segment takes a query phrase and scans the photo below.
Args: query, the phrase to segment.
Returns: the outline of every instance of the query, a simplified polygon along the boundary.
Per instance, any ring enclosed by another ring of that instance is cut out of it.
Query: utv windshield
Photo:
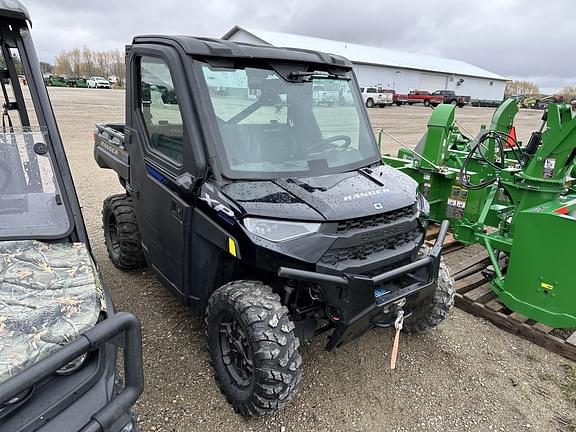
[[[6,129],[0,131],[0,239],[48,238],[59,237],[67,234],[71,227],[70,221],[55,176],[51,158],[46,145],[46,134],[44,130],[25,128],[19,131]]]
[[[205,63],[200,64],[208,87],[211,101],[223,144],[223,161],[225,176],[232,178],[274,179],[299,175],[314,176],[351,170],[379,161],[379,153],[368,122],[362,110],[363,105],[354,82],[348,74],[336,75],[325,72],[304,72],[300,69],[291,71],[284,64],[278,72],[273,68],[238,67],[230,68],[213,67]]]

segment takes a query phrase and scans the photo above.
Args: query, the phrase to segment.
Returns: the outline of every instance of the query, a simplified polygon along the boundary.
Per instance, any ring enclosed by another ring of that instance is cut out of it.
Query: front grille
[[[378,227],[395,221],[400,219],[412,217],[416,211],[416,205],[411,205],[396,210],[376,215],[347,220],[339,222],[337,228],[337,233],[341,233],[353,230],[360,230]]]
[[[421,234],[420,230],[417,228],[412,230],[373,241],[364,243],[360,245],[346,248],[332,249],[328,250],[319,261],[325,264],[335,265],[341,262],[351,260],[362,261],[367,259],[370,255],[381,252],[385,250],[394,250],[408,243],[415,241]]]

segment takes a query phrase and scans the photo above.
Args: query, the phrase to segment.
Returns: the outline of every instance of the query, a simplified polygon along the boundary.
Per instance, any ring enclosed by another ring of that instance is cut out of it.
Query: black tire
[[[424,106],[428,106],[430,105],[430,101],[426,99],[425,101],[424,99]]]
[[[396,102],[397,107],[398,106],[401,106],[402,104],[402,102],[398,102],[400,101]]]
[[[103,226],[105,241],[109,257],[115,266],[123,270],[131,270],[144,267],[146,263],[141,243],[141,239],[133,205],[132,198],[123,194],[118,194],[106,198],[103,205]]]
[[[368,98],[366,102],[366,107],[369,108],[373,108],[375,104],[373,99],[372,98]]]
[[[258,281],[235,281],[222,286],[213,293],[208,302],[206,322],[209,348],[213,366],[220,389],[236,412],[247,417],[252,417],[270,414],[282,407],[296,395],[301,381],[301,357],[298,352],[299,340],[294,334],[294,325],[288,315],[288,309],[281,304],[279,296],[268,286]]]
[[[454,297],[455,291],[453,286],[454,282],[444,261],[442,256],[440,266],[436,290],[421,303],[404,322],[403,327],[408,333],[422,333],[428,331],[437,326],[445,320],[454,303]],[[423,248],[426,254],[428,248]]]
[[[458,100],[454,99],[450,101],[450,104],[455,105],[457,105],[457,101]]]
[[[462,108],[466,105],[463,103],[459,103],[456,105],[460,108]]]

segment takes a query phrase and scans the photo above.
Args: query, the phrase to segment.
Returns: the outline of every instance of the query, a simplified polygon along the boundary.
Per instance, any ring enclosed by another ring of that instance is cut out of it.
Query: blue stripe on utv
[[[164,185],[168,183],[168,179],[160,172],[155,168],[147,163],[145,165],[147,173],[153,178]]]

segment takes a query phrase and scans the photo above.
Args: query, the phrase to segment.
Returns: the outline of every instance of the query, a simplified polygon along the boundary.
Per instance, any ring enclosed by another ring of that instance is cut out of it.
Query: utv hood
[[[385,165],[372,168],[367,168],[349,172],[313,177],[304,177],[265,181],[251,181],[231,183],[221,190],[248,215],[275,218],[318,221],[335,221],[373,215],[397,209],[414,203],[416,198],[417,184],[413,179],[397,170]]]

